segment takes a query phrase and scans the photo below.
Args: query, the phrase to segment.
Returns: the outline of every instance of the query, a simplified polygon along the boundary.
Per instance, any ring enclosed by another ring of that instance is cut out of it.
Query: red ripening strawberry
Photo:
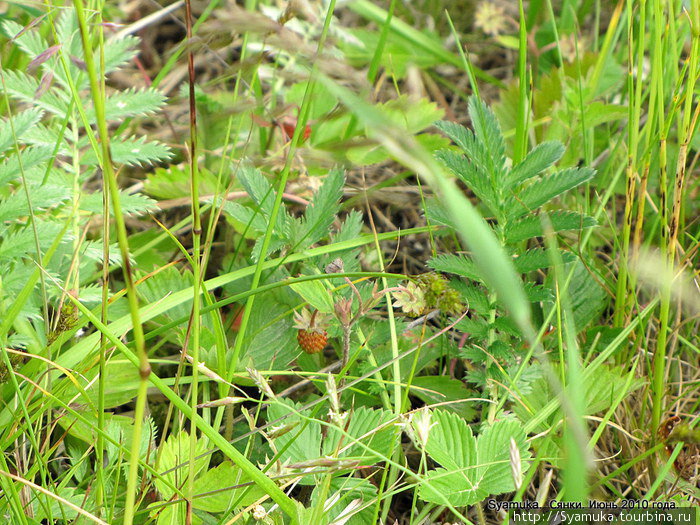
[[[325,348],[328,339],[326,331],[308,331],[304,329],[299,329],[297,335],[297,340],[303,351],[309,354],[313,354],[321,352]]]
[[[325,327],[325,320],[318,315],[318,310],[311,313],[308,309],[304,309],[300,312],[295,312],[294,316],[295,320],[295,326],[298,330],[297,337],[298,342],[303,351],[309,354],[315,354],[321,352],[325,347],[328,340],[328,336]]]

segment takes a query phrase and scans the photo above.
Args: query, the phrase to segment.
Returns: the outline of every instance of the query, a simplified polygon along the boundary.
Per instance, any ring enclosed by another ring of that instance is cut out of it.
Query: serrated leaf
[[[510,458],[510,440],[514,440],[520,453],[521,463],[525,462],[531,457],[526,441],[526,436],[521,424],[515,418],[496,422],[482,431],[477,438],[477,460],[480,465],[486,466],[481,487],[487,493],[491,495],[497,495],[505,492],[509,492],[515,489]],[[527,470],[521,465],[522,472]]]
[[[153,89],[137,90],[133,88],[128,90],[117,92],[108,97],[105,103],[106,119],[110,121],[138,115],[146,115],[154,113],[165,103],[166,97],[159,92]],[[90,109],[87,113],[88,121],[95,122],[94,110]]]
[[[30,186],[29,191],[32,208],[35,212],[53,207],[59,205],[68,198],[68,190],[61,186],[43,185],[45,186]],[[29,214],[29,204],[26,197],[26,193],[22,190],[18,190],[11,198],[7,198],[0,201],[0,222],[11,220],[16,220]]]
[[[471,189],[488,208],[494,214],[499,213],[497,194],[492,186],[487,173],[483,171],[469,159],[465,156],[448,150],[441,150],[436,153],[436,157],[440,160]]]
[[[105,55],[105,71],[109,73],[117,69],[123,64],[128,63],[137,53],[139,43],[139,39],[130,35],[117,39],[110,39],[104,49]]]
[[[323,443],[323,454],[327,456],[335,455],[336,451],[342,450],[338,456],[340,458],[362,458],[361,464],[371,464],[389,456],[392,448],[396,433],[395,425],[389,424],[393,417],[391,412],[380,409],[372,409],[365,407],[361,407],[349,415],[350,419],[345,433],[371,449],[371,451],[358,444],[354,444],[334,428],[329,428]]]
[[[334,307],[329,291],[321,280],[312,280],[293,283],[290,283],[290,288],[300,295],[307,303],[322,313],[333,313]]]
[[[122,212],[127,215],[138,215],[150,212],[158,209],[157,202],[149,197],[140,193],[130,193],[120,190],[120,205]],[[80,202],[80,210],[94,213],[101,214],[103,210],[102,208],[103,194],[99,191],[84,196]],[[110,206],[111,213],[113,216],[113,211]]]
[[[131,137],[129,138],[113,138],[111,142],[111,153],[113,162],[120,164],[124,164],[134,166],[144,166],[170,159],[172,155],[170,148],[164,144],[154,141],[146,141],[146,137]],[[93,149],[89,149],[81,159],[81,164],[93,166],[98,164],[97,158]]]
[[[485,315],[490,309],[489,301],[485,291],[481,286],[466,283],[460,280],[455,279],[450,282],[450,286],[460,293],[470,312]]]
[[[605,291],[591,274],[591,270],[585,266],[582,260],[578,259],[573,262],[573,274],[569,283],[568,292],[573,313],[574,321],[577,331],[584,330],[590,322],[597,318],[605,307],[607,303],[608,296]],[[568,274],[572,269],[569,265],[563,270]]]
[[[588,168],[569,168],[547,176],[535,181],[511,197],[506,208],[510,219],[514,219],[537,209],[554,198],[592,179],[595,174],[595,170]]]
[[[296,223],[291,240],[296,250],[302,250],[327,237],[331,226],[339,209],[339,202],[342,195],[345,180],[344,173],[340,170],[334,168],[328,175],[308,206],[302,220]]]
[[[238,177],[245,190],[257,206],[264,219],[267,220],[271,217],[275,199],[275,192],[270,184],[260,171],[253,166],[246,163],[241,166]],[[275,228],[274,230],[278,237],[288,238],[289,234],[291,220],[284,206],[281,205],[277,217]]]
[[[521,273],[526,273],[540,269],[547,268],[553,266],[552,256],[545,248],[534,248],[526,251],[513,259],[517,271]],[[575,259],[575,255],[570,252],[563,250],[559,250],[559,256],[563,262],[570,262]]]
[[[422,376],[414,377],[411,387],[410,393],[428,405],[436,403],[454,402],[449,404],[445,405],[445,410],[455,413],[466,420],[470,420],[476,415],[476,411],[466,399],[472,397],[479,397],[476,393],[467,389],[466,385],[461,381],[447,376],[439,375],[441,376]]]
[[[563,155],[565,151],[564,145],[557,141],[550,141],[541,143],[531,150],[523,160],[512,169],[507,178],[507,185],[517,186],[527,180],[539,174],[557,162]]]
[[[0,260],[10,260],[25,257],[29,255],[34,261],[37,257],[36,250],[36,243],[33,227],[26,227],[12,234],[3,235],[0,244]],[[50,245],[63,228],[60,224],[51,222],[42,221],[38,221],[36,230],[39,243],[42,250]]]
[[[512,244],[535,237],[544,235],[541,216],[536,215],[529,215],[516,222],[510,222],[504,229],[504,235],[507,243]],[[597,225],[596,221],[591,217],[574,212],[564,211],[555,211],[548,214],[548,216],[554,233],[569,230],[577,230],[584,228],[592,227]]]
[[[474,485],[472,480],[467,473],[468,469],[462,471],[458,470],[450,470],[439,468],[440,469],[431,470],[421,483],[419,491],[420,497],[427,502],[439,505],[445,505],[448,503],[454,506],[461,507],[473,504],[485,498],[487,493],[480,489],[479,485]]]
[[[530,282],[526,282],[524,285],[524,290],[527,297],[529,301],[533,303],[544,302],[550,302],[554,300],[554,295],[553,291],[549,288],[543,285]]]
[[[22,32],[24,27],[10,19],[6,19],[2,24],[3,33],[10,39],[25,53],[31,58],[33,58],[49,48],[48,42],[42,38],[39,31],[33,30],[29,30]]]
[[[196,485],[197,494],[192,501],[195,508],[211,512],[229,512],[245,506],[251,505],[261,498],[265,496],[265,492],[253,483],[246,487],[232,489],[233,486],[252,482],[237,466],[227,460],[216,467],[209,469],[196,479]]]
[[[493,201],[495,205],[501,201],[495,198],[503,192],[503,177],[505,166],[505,158],[503,151],[499,153],[493,150],[492,145],[485,142],[465,127],[454,123],[445,121],[434,124],[448,135],[460,148],[470,163],[474,165],[477,172],[485,179],[483,184],[489,184],[493,190],[494,196]]]
[[[286,449],[280,456],[281,461],[302,462],[321,457],[321,428],[318,422],[309,421],[293,412],[299,412],[307,417],[308,413],[300,411],[301,405],[285,400],[279,400],[279,402],[272,404],[268,407],[268,422],[284,416],[288,416],[284,421],[285,426],[297,422],[296,427],[274,439],[275,446],[278,451]]]
[[[15,140],[19,141],[28,130],[36,125],[40,120],[43,114],[43,110],[36,108],[31,108],[12,117],[12,126],[7,119],[3,119],[2,124],[0,124],[0,153],[4,152],[15,144]]]
[[[312,508],[317,505],[324,505],[324,518],[330,520],[328,525],[365,525],[371,522],[373,511],[372,507],[366,504],[376,500],[377,494],[377,489],[368,479],[344,476],[346,477],[332,477],[330,484],[330,495],[326,494],[326,500],[319,501],[320,496],[323,492],[321,486],[316,486],[311,496]],[[309,519],[305,521],[300,520],[300,523],[310,523]]]
[[[59,97],[57,89],[50,89],[36,100],[35,95],[39,87],[39,82],[31,76],[23,72],[15,70],[6,70],[2,72],[5,76],[5,82],[4,87],[9,95],[35,107],[41,108],[52,114],[63,118],[68,113],[69,103],[65,97]]]
[[[291,317],[288,313],[290,309],[288,305],[282,302],[281,291],[280,294],[274,293],[267,293],[259,295],[250,316],[244,349],[245,353],[242,359],[244,366],[249,366],[259,370],[286,369],[301,351],[298,345]]]
[[[450,273],[463,276],[476,281],[480,281],[478,270],[473,260],[463,255],[449,254],[442,254],[432,258],[428,261],[428,265],[436,271]]]
[[[447,469],[455,470],[460,468],[474,466],[476,459],[476,442],[471,429],[464,419],[453,413],[442,410],[433,410],[430,423],[435,425],[430,428],[429,435],[425,449],[431,458]],[[416,429],[416,424],[414,419],[414,429]]]
[[[475,96],[471,96],[468,103],[469,109],[469,113],[476,138],[487,147],[490,153],[491,167],[495,180],[499,180],[505,165],[505,144],[499,124],[492,110],[479,98]]]
[[[170,499],[175,493],[169,486],[182,487],[186,485],[190,468],[176,468],[183,464],[188,464],[190,457],[190,436],[186,431],[182,430],[170,435],[160,448],[159,453],[159,468],[160,472],[169,471],[161,476],[171,485],[166,484],[163,480],[158,478],[154,479],[154,483],[161,496],[166,500]],[[206,440],[198,438],[195,443],[194,454],[197,458],[194,467],[194,475],[196,476],[209,464],[209,455],[205,454],[207,449]]]
[[[35,166],[43,165],[51,156],[52,150],[47,147],[32,146],[26,148],[21,151],[21,168],[20,170],[20,160],[17,155],[12,155],[0,164],[0,184],[4,185],[16,179],[20,174],[22,169],[26,171]]]
[[[489,324],[483,319],[475,316],[471,318],[465,317],[457,323],[456,328],[461,331],[467,333],[471,336],[477,338],[483,338],[487,336],[489,329]]]

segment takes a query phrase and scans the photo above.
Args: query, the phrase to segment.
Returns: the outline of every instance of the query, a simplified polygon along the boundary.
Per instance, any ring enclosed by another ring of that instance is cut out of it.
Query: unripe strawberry
[[[308,331],[304,329],[299,329],[297,335],[297,340],[303,351],[309,354],[314,354],[318,353],[324,349],[328,339],[326,330],[320,331]]]
[[[326,346],[328,339],[327,333],[325,329],[325,320],[320,316],[318,311],[314,311],[313,315],[308,309],[304,309],[300,312],[295,312],[295,326],[298,330],[297,337],[298,342],[303,351],[309,354],[313,354],[321,352]]]

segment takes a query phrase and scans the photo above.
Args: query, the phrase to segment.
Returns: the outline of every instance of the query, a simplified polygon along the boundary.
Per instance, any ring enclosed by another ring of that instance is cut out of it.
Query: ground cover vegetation
[[[0,515],[13,524],[351,524],[506,523],[502,502],[667,502],[683,507],[697,505],[700,494],[700,404],[698,135],[700,55],[700,0],[395,1],[337,0],[49,2],[0,3],[0,446]]]

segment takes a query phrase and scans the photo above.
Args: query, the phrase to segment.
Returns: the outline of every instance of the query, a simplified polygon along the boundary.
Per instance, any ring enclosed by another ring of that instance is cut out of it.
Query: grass
[[[2,17],[0,161],[0,395],[0,511],[13,523],[329,523],[505,523],[488,501],[652,501],[691,507],[698,504],[698,267],[697,140],[700,1],[588,2],[425,2],[411,7],[357,0],[344,5],[252,2],[225,8],[217,2],[151,18],[138,39],[113,39],[110,23],[128,19],[115,5],[78,1],[70,5],[11,5]],[[296,340],[299,329],[322,333],[329,341],[321,353],[304,353]],[[306,310],[328,327],[296,326],[292,314]],[[176,39],[156,49],[167,20],[176,20]],[[475,11],[475,26],[465,28],[461,9]],[[162,96],[158,87],[182,85]]]

